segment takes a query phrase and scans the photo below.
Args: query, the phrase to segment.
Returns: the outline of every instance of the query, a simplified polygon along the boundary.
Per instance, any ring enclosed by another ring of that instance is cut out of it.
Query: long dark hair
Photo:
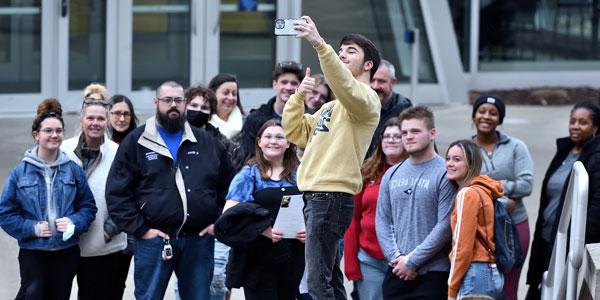
[[[112,110],[113,106],[118,103],[124,102],[128,107],[130,111],[131,115],[131,117],[129,127],[126,131],[126,133],[128,133],[136,128],[138,125],[139,120],[135,113],[134,107],[131,101],[127,96],[119,94],[115,94],[117,95],[112,96],[109,101],[109,111]],[[112,133],[114,129],[110,126],[111,133]]]
[[[255,157],[248,161],[251,163],[256,162],[258,166],[261,176],[261,178],[266,180],[270,179],[268,172],[270,168],[271,170],[271,165],[269,161],[265,159],[262,150],[258,145],[258,143],[262,135],[267,128],[275,126],[282,127],[281,123],[274,119],[272,119],[265,122],[258,131],[255,143],[256,153]],[[281,177],[285,179],[289,182],[294,183],[295,181],[292,175],[299,165],[299,161],[296,155],[295,150],[295,145],[290,143],[290,147],[287,148],[284,153],[283,162],[284,169],[281,174]]]
[[[208,85],[209,90],[210,89],[216,94],[217,89],[224,83],[229,82],[235,82],[237,87],[237,106],[239,109],[242,115],[245,115],[245,113],[241,103],[240,95],[239,90],[239,84],[236,76],[232,74],[224,73],[222,73],[217,75],[211,79]]]

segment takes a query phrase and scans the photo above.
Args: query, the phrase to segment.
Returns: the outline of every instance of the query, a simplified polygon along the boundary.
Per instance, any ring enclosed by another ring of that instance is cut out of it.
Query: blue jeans
[[[491,267],[492,264],[484,262],[472,262],[469,267],[468,270],[463,279],[458,294],[459,299],[468,295],[487,295],[496,299],[502,299],[502,292],[504,280],[503,276],[495,266]]]
[[[226,267],[229,257],[230,247],[215,240],[214,261],[215,261],[214,268],[214,272],[211,285],[211,300],[221,300],[225,299],[225,296],[228,289],[225,284],[226,280]]]
[[[213,272],[214,260],[214,237],[190,235],[171,239],[170,243],[173,249],[173,258],[167,261],[162,261],[163,240],[159,237],[147,240],[136,238],[135,243],[134,268],[135,299],[163,299],[168,282],[174,270],[178,279],[178,291],[183,299],[210,299],[210,285]]]
[[[332,192],[305,192],[304,197],[306,205],[304,210],[306,222],[306,230],[307,238],[305,246],[306,253],[307,282],[309,294],[315,299],[347,299],[343,283],[343,274],[340,269],[339,241],[343,236],[351,221],[354,207],[354,201],[352,195],[346,193]]]
[[[359,248],[358,254],[358,258],[363,279],[356,281],[358,294],[360,300],[383,300],[382,289],[382,285],[387,271],[389,267],[385,259],[382,260],[374,258],[367,254],[366,252]]]

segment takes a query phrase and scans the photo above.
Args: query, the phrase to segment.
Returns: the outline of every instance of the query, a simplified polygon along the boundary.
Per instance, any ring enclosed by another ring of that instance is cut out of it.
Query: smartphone
[[[293,28],[293,23],[297,21],[305,21],[302,19],[276,19],[275,21],[274,34],[280,36],[294,36],[300,33],[300,31]]]

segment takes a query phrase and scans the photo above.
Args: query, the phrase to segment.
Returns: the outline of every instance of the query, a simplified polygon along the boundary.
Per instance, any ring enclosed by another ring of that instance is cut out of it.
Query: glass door
[[[35,93],[41,93],[41,65],[42,61],[41,46],[42,41],[41,36],[41,0],[11,0],[9,1],[0,1],[0,94]]]
[[[154,90],[158,85],[167,80],[173,80],[185,86],[190,85],[190,65],[191,5],[190,0],[134,0],[132,11],[133,15],[132,42],[132,67],[131,90]]]
[[[106,30],[107,12],[106,1],[102,0],[70,0],[69,6],[68,53],[68,90],[73,91],[82,91],[90,82],[106,83]]]

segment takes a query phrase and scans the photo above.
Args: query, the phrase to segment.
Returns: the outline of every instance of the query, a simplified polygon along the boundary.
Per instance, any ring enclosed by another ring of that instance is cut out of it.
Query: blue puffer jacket
[[[65,153],[60,152],[57,160],[51,164],[47,164],[37,157],[37,147],[27,151],[22,161],[12,170],[4,187],[0,201],[0,225],[8,234],[17,239],[21,248],[40,250],[56,250],[63,249],[79,244],[79,235],[87,231],[90,224],[94,219],[97,210],[93,196],[86,179],[83,169],[73,162],[69,160]],[[69,218],[75,226],[75,234],[66,241],[62,241],[62,233],[56,230],[55,220],[64,217]],[[35,231],[36,224],[41,221],[48,221],[53,234],[50,238],[40,238],[36,236]]]

